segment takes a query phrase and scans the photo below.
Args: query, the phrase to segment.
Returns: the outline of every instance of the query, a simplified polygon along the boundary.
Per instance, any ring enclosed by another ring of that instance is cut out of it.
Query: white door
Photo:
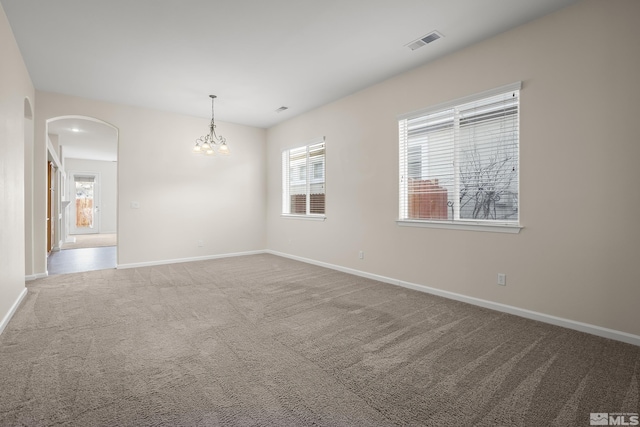
[[[99,178],[99,174],[93,173],[73,173],[69,181],[71,206],[72,215],[70,217],[71,226],[70,228],[71,234],[91,234],[100,232],[100,216],[99,195],[100,191]]]

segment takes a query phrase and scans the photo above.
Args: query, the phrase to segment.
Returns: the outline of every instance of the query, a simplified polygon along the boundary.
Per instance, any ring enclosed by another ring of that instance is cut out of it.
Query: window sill
[[[512,224],[499,224],[481,223],[458,221],[440,221],[418,220],[396,220],[396,222],[399,226],[432,228],[449,229],[486,232],[510,233],[515,234],[519,233],[523,226]]]
[[[326,217],[325,215],[307,215],[285,214],[281,214],[281,218],[292,219],[308,220],[313,221],[323,221],[327,218]]]

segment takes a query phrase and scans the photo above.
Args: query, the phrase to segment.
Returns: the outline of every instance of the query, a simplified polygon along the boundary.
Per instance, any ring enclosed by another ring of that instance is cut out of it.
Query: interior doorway
[[[59,187],[57,193],[52,193],[52,204],[58,206],[59,212],[52,223],[52,227],[58,227],[53,246],[58,245],[60,249],[52,251],[47,260],[47,274],[59,274],[100,269],[115,268],[117,264],[117,156],[118,130],[111,125],[95,118],[79,116],[64,116],[47,120],[47,129],[49,150],[55,152],[60,164],[57,176]]]
[[[96,173],[89,173],[79,174],[70,172],[69,188],[70,192],[70,208],[71,212],[70,217],[70,231],[72,235],[93,234],[97,234],[101,233],[100,224],[100,176]]]

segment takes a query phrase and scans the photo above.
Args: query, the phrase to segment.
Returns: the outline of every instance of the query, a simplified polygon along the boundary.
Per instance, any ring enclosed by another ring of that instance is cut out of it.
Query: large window
[[[282,156],[282,181],[283,185],[282,212],[286,215],[302,215],[310,217],[324,217],[325,211],[325,147],[324,138],[320,138],[304,146],[283,151]]]
[[[399,220],[422,222],[440,222],[494,225],[519,225],[519,83],[460,100],[444,104],[401,117],[399,121],[400,163],[400,197]]]

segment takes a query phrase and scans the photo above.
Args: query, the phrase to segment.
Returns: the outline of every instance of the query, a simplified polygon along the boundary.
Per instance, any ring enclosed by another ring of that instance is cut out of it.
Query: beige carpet
[[[640,347],[620,343],[269,255],[252,256],[125,270],[106,270],[56,276],[30,282],[27,297],[0,338],[0,425],[146,426],[588,426],[590,412],[639,412]]]
[[[69,249],[90,248],[96,247],[117,246],[117,237],[116,233],[112,234],[100,233],[102,234],[94,234],[72,235],[75,239],[75,243],[65,243],[61,246],[63,250]]]

